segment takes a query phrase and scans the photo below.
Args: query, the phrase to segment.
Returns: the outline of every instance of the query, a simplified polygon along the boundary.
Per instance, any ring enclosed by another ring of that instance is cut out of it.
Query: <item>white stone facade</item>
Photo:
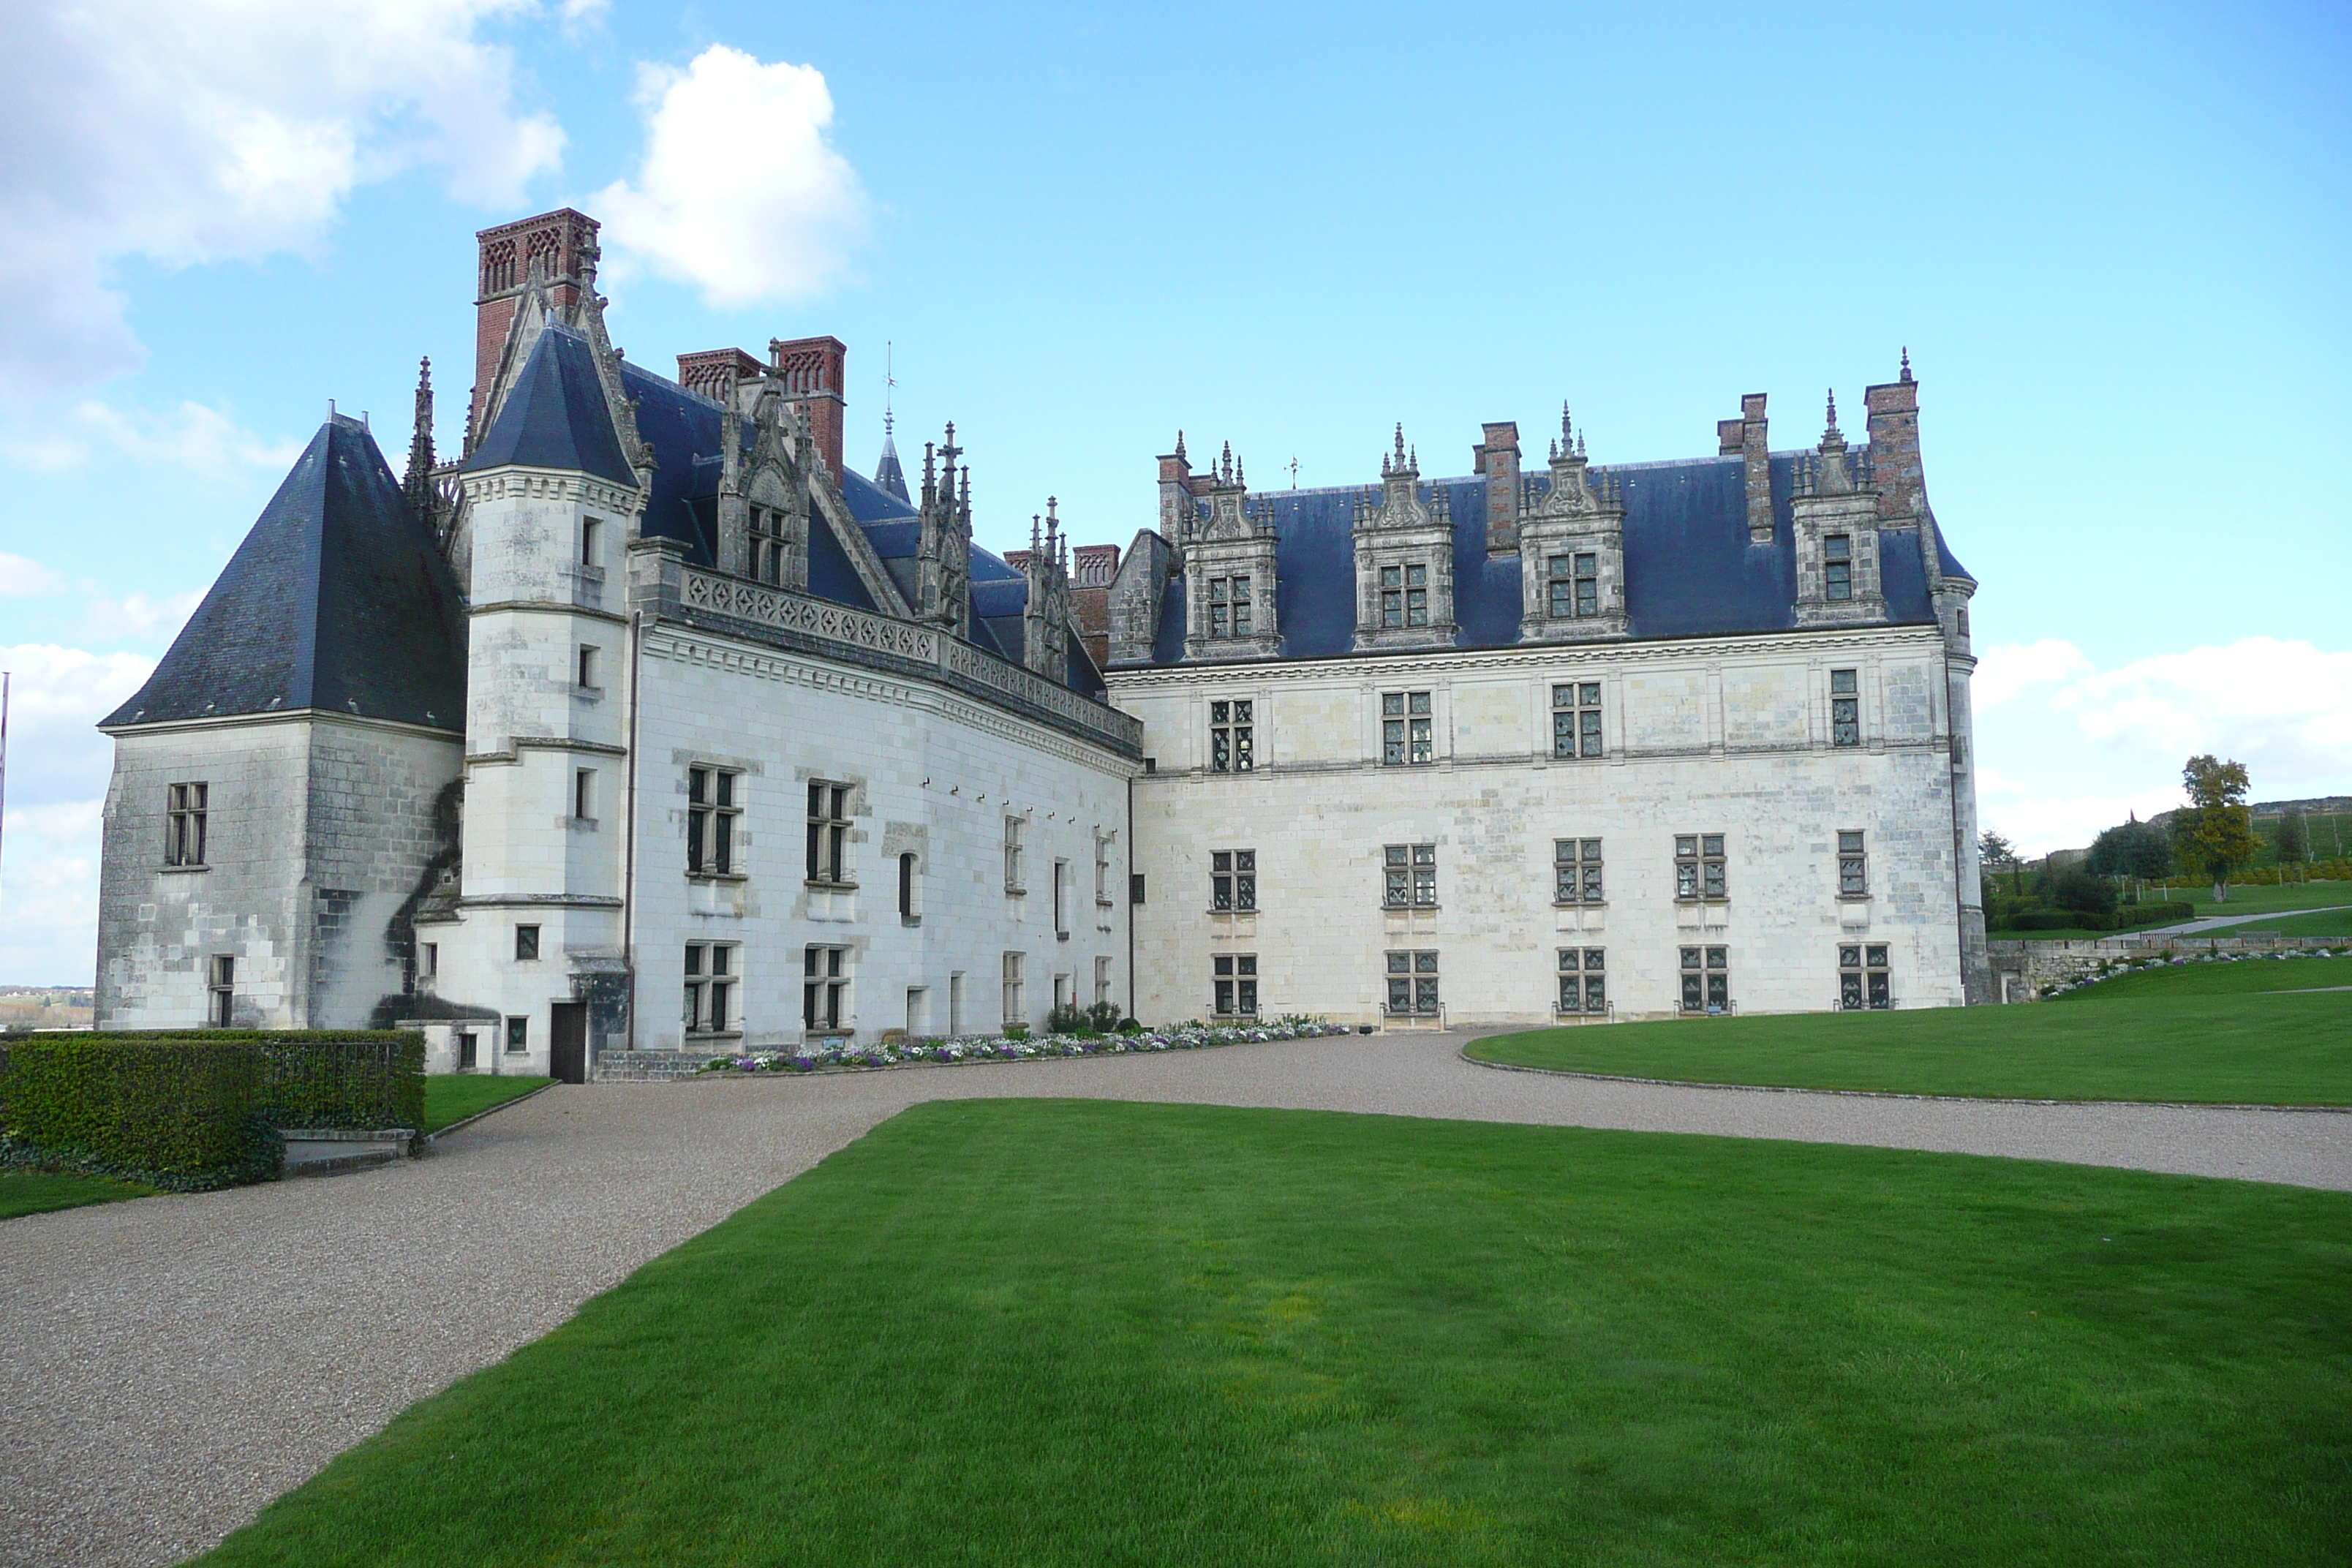
[[[1963,934],[1974,900],[1972,791],[1954,773],[1953,735],[1967,736],[1964,668],[1946,677],[1947,645],[1933,626],[1878,629],[1114,672],[1115,699],[1143,720],[1152,770],[1136,787],[1137,834],[1148,901],[1135,911],[1139,1014],[1158,1019],[1210,1015],[1219,955],[1255,957],[1261,1016],[1297,1010],[1360,1024],[1468,1027],[1555,1020],[1561,948],[1602,951],[1610,1017],[1663,1017],[1683,1013],[1683,949],[1726,948],[1728,1000],[1738,1013],[1827,1010],[1838,1002],[1841,944],[1887,946],[1895,1006],[1960,1005]],[[1432,698],[1435,753],[1427,764],[1383,764],[1382,696],[1423,691]],[[1554,759],[1553,688],[1600,685],[1604,755]],[[1253,700],[1255,766],[1245,773],[1209,770],[1209,703],[1240,698]],[[1389,952],[1436,953],[1440,1014],[1391,1016],[1386,1007]],[[1384,851],[1391,846],[1433,848],[1435,908],[1384,908]],[[1725,838],[1725,898],[1677,898],[1675,839],[1714,834]],[[1601,841],[1604,897],[1596,903],[1556,901],[1555,845]],[[1255,851],[1255,913],[1212,910],[1212,855]],[[1853,669],[1863,703],[1858,745],[1832,744],[1831,674]],[[1839,833],[1864,834],[1864,894],[1841,896]]]

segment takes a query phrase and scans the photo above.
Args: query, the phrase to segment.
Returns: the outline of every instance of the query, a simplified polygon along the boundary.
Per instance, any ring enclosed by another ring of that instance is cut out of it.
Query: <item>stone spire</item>
[[[402,489],[412,512],[421,521],[430,521],[433,504],[432,470],[436,463],[433,433],[434,402],[429,357],[420,359],[420,375],[415,394],[414,427]]]

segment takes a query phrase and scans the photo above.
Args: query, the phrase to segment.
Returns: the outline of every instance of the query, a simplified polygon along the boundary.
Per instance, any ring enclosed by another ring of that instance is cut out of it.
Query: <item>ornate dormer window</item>
[[[1562,642],[1622,638],[1630,634],[1625,604],[1622,500],[1614,476],[1591,468],[1584,436],[1576,430],[1564,404],[1560,436],[1551,446],[1549,489],[1538,499],[1523,486],[1516,530],[1521,559],[1523,592],[1521,639],[1533,642]]]
[[[1376,505],[1367,494],[1358,497],[1353,528],[1358,595],[1356,650],[1447,647],[1455,641],[1453,583],[1454,538],[1448,489],[1441,485],[1432,485],[1426,500],[1423,500],[1416,453],[1407,447],[1399,425],[1392,451],[1382,458],[1381,498]]]
[[[1192,512],[1203,500],[1207,516],[1181,541],[1188,606],[1186,657],[1196,659],[1273,658],[1281,652],[1276,598],[1278,539],[1273,502],[1252,505],[1242,464],[1227,444],[1218,462],[1201,477],[1184,475],[1175,504],[1180,513]],[[1182,462],[1181,436],[1177,462]]]
[[[1792,498],[1798,583],[1796,618],[1800,626],[1880,624],[1886,618],[1880,576],[1879,500],[1866,454],[1852,454],[1838,426],[1833,392],[1828,401],[1825,432],[1814,451],[1800,458]]]

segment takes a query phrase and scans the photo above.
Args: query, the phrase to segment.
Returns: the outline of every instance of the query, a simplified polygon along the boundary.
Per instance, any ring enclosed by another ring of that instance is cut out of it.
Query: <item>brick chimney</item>
[[[1775,535],[1770,484],[1766,393],[1742,395],[1739,450],[1744,458],[1746,501],[1751,543],[1769,543]],[[1731,421],[1725,421],[1718,424],[1719,444],[1727,439]]]
[[[1917,385],[1909,368],[1906,348],[1903,355],[1898,382],[1870,386],[1865,390],[1866,425],[1873,476],[1879,491],[1878,514],[1882,520],[1907,521],[1924,492],[1924,478],[1917,427]]]
[[[467,426],[471,439],[478,439],[481,413],[520,300],[534,272],[549,291],[551,304],[560,312],[569,313],[593,286],[598,251],[598,222],[569,207],[478,232],[478,292],[477,364]]]
[[[779,380],[782,392],[806,416],[817,447],[836,481],[843,473],[845,423],[845,345],[834,337],[829,336],[791,341],[771,340],[769,372]]]
[[[677,354],[678,383],[688,389],[723,404],[733,385],[760,378],[768,368],[748,352],[732,347]]]
[[[1491,555],[1516,554],[1518,549],[1517,518],[1520,489],[1520,452],[1516,421],[1488,422],[1482,426],[1484,441],[1473,448],[1473,473],[1486,476],[1486,518],[1487,552]]]
[[[1181,547],[1192,534],[1196,515],[1192,499],[1196,492],[1182,433],[1179,430],[1174,452],[1158,457],[1159,532],[1170,545]]]

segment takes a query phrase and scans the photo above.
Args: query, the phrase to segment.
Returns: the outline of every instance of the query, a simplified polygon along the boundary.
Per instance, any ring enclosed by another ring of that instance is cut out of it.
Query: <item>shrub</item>
[[[275,1152],[256,1105],[266,1070],[262,1052],[253,1042],[161,1038],[130,1040],[82,1037],[68,1038],[41,1037],[11,1045],[0,1108],[12,1153],[22,1163],[48,1157],[92,1169],[138,1175],[159,1185],[185,1188],[221,1185],[274,1175]]]
[[[2117,907],[2118,900],[2116,889],[2103,879],[2081,869],[2069,868],[2059,872],[2053,880],[2051,901],[2060,909],[2085,914],[2112,914]]]
[[[2178,923],[2197,919],[2198,912],[2194,904],[2184,901],[2169,901],[2155,903],[2143,903],[2118,911],[2118,928],[2145,925]]]
[[[1087,1011],[1087,1023],[1098,1034],[1109,1034],[1118,1030],[1121,1020],[1121,1010],[1116,1004],[1106,1001],[1094,1004]]]
[[[1144,1027],[1136,1018],[1129,1016],[1119,1021],[1117,1027],[1117,1033],[1127,1036],[1139,1035],[1145,1032]]]
[[[2048,931],[2077,928],[2093,929],[2083,917],[2072,911],[2054,910],[2027,910],[2007,917],[2006,929],[2019,931]]]

